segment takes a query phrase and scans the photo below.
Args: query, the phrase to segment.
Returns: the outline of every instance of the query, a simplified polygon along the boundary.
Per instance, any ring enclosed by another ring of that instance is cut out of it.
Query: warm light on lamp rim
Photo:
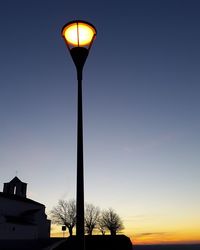
[[[95,27],[91,24],[87,22],[83,21],[75,21],[68,23],[63,27],[62,31],[62,35],[65,39],[67,43],[72,45],[74,46],[78,46],[78,47],[90,45],[90,44],[95,37],[96,35],[96,31]]]

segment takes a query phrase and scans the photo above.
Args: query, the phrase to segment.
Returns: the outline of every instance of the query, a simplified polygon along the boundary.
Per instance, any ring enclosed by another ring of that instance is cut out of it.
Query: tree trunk
[[[111,235],[114,236],[116,235],[116,231],[115,230],[111,230]]]
[[[70,237],[73,235],[72,227],[68,227],[68,229]]]
[[[105,231],[101,230],[102,235],[105,235]]]

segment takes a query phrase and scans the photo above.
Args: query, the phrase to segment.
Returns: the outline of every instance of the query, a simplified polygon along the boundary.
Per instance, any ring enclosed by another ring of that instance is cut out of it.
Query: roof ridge
[[[39,205],[44,206],[46,205],[43,204],[28,198],[19,196],[17,195],[9,194],[1,192],[0,191],[0,195],[1,197],[13,200],[25,202]]]

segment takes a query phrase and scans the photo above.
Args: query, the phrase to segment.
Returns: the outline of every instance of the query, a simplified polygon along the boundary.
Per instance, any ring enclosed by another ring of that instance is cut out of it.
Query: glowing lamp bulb
[[[65,38],[67,42],[67,43],[71,44],[75,46],[85,46],[90,44],[96,34],[96,32],[94,28],[90,25],[86,23],[82,22],[73,22],[75,23],[71,23],[68,25],[63,29],[62,34]]]

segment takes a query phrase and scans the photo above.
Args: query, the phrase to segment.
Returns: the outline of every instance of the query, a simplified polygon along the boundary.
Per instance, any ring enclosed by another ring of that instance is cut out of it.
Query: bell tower
[[[10,182],[6,183],[4,183],[3,193],[8,194],[15,195],[26,198],[27,184],[28,183],[23,183],[18,177],[14,177]]]

